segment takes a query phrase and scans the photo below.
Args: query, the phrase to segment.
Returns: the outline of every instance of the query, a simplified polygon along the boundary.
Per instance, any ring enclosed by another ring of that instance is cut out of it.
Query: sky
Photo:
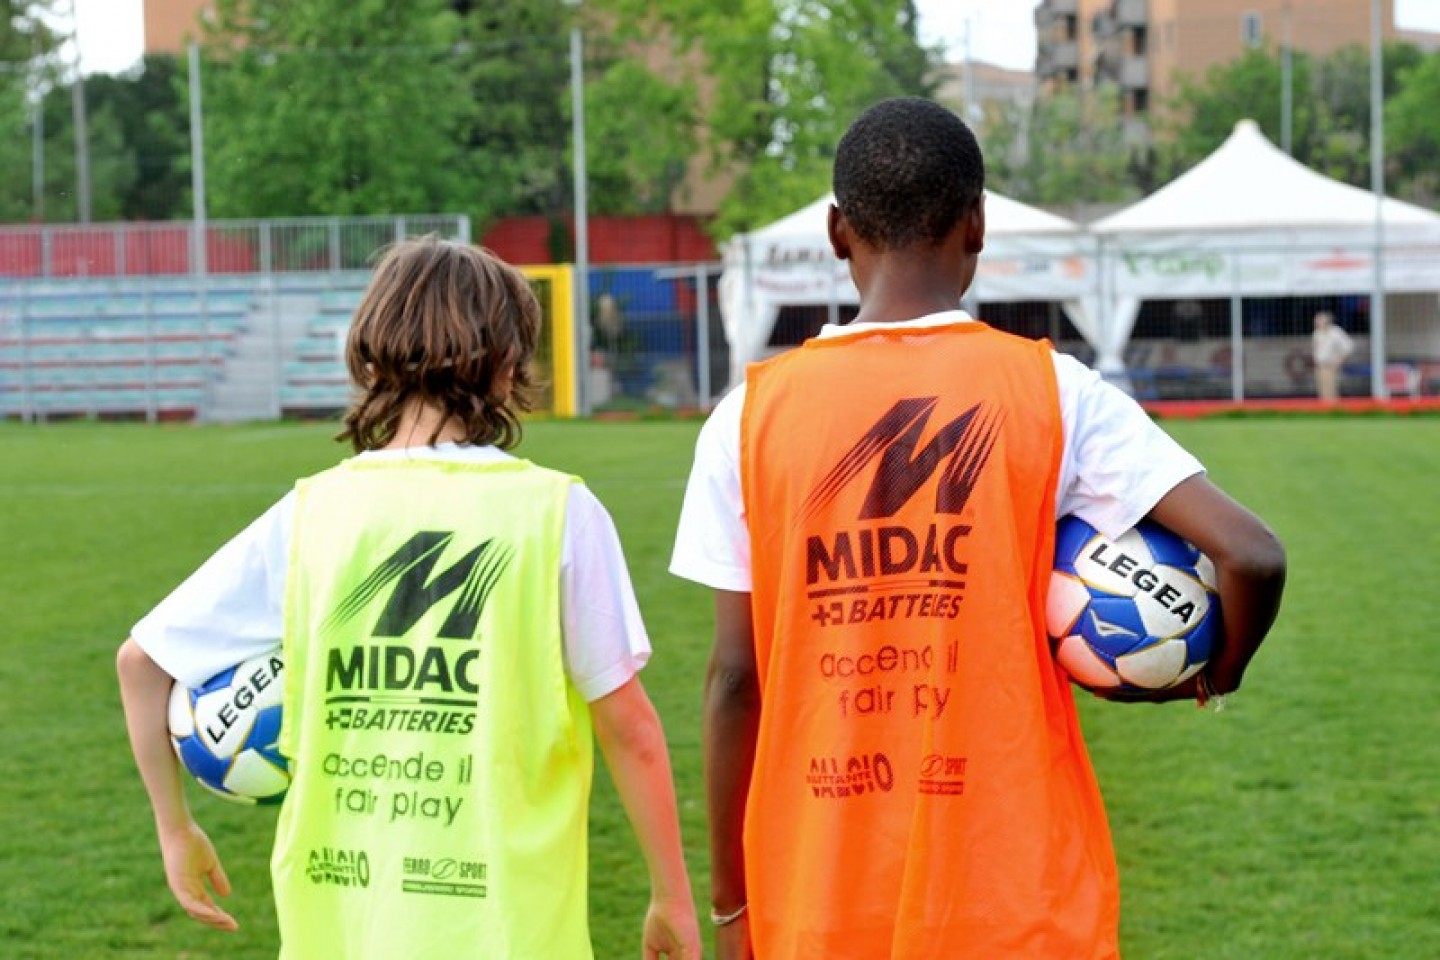
[[[970,22],[972,54],[977,58],[1019,69],[1033,65],[1035,36],[1033,17],[1034,0],[917,0],[923,40],[928,43],[942,42],[955,59],[963,59],[966,22]],[[138,61],[143,45],[143,0],[73,0],[79,20],[82,57],[86,72],[118,72]]]
[[[926,43],[942,43],[952,60],[965,60],[965,37],[969,29],[971,57],[1015,69],[1032,68],[1035,54],[1034,0],[917,0],[921,38]],[[78,18],[82,60],[86,72],[118,72],[138,61],[143,45],[143,0],[73,0]],[[1440,31],[1440,0],[1395,0],[1397,22],[1403,27]]]

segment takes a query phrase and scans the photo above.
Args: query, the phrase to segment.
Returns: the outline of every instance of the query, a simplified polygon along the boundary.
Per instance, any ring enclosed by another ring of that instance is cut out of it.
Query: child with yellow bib
[[[379,263],[350,329],[345,360],[359,395],[345,416],[344,434],[358,455],[305,480],[216,554],[133,628],[117,659],[131,746],[151,802],[170,890],[193,919],[226,931],[237,926],[210,893],[229,894],[229,884],[213,845],[188,810],[167,733],[166,702],[172,681],[194,685],[249,657],[283,645],[285,692],[280,747],[291,763],[292,781],[280,812],[271,865],[283,957],[300,960],[399,960],[403,958],[588,958],[593,956],[587,921],[587,819],[594,741],[599,743],[649,869],[652,896],[641,933],[646,957],[699,958],[699,940],[663,730],[638,676],[651,651],[612,520],[597,499],[575,478],[511,456],[529,398],[541,309],[522,274],[480,248],[429,238],[397,243]]]

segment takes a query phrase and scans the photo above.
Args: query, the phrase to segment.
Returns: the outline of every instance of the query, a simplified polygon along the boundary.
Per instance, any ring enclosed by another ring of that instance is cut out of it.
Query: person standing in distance
[[[1340,375],[1344,362],[1354,350],[1353,340],[1344,329],[1334,322],[1333,314],[1327,311],[1320,311],[1315,315],[1313,323],[1312,344],[1317,395],[1320,402],[1333,403],[1339,399]]]
[[[577,479],[504,453],[520,440],[519,413],[530,408],[530,363],[539,334],[540,308],[523,274],[484,249],[427,237],[395,244],[378,264],[349,332],[346,363],[357,393],[342,433],[359,455],[306,480],[224,547],[136,626],[117,657],[131,747],[151,802],[170,891],[195,920],[226,931],[237,923],[210,895],[230,892],[214,846],[188,810],[167,733],[166,704],[173,681],[196,685],[225,668],[283,644],[285,690],[280,748],[291,761],[292,781],[280,811],[271,867],[284,960],[589,959],[587,821],[594,740],[599,743],[649,869],[651,898],[642,933],[644,956],[697,959],[700,946],[663,730],[637,674],[651,653],[616,532],[605,508]],[[365,868],[336,876],[325,864],[342,859]]]
[[[1049,345],[995,332],[956,309],[975,274],[985,235],[983,161],[973,134],[954,114],[927,100],[900,97],[871,106],[847,130],[835,155],[828,235],[860,291],[860,313],[848,327],[828,326],[800,348],[749,368],[746,382],[723,399],[700,432],[670,570],[714,589],[715,635],[704,700],[704,741],[712,852],[712,916],[721,959],[1096,960],[1118,956],[1118,879],[1103,803],[1081,737],[1070,685],[1052,657],[1043,619],[1058,516],[1074,513],[1114,537],[1148,516],[1190,540],[1216,562],[1224,621],[1224,642],[1203,675],[1155,699],[1205,698],[1234,690],[1277,614],[1286,567],[1283,548],[1265,523],[1210,482],[1199,463],[1151,422],[1134,401]]]

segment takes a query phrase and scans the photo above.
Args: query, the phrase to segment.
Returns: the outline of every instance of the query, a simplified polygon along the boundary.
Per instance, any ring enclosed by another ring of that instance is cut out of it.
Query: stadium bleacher
[[[190,282],[113,280],[98,281],[55,281],[7,289],[0,299],[0,417],[28,414],[46,416],[187,416],[200,409],[236,337],[243,331],[252,298],[251,292],[231,286],[200,289]]]
[[[229,376],[243,340],[259,326],[298,331],[267,342],[262,351],[277,356],[279,406],[283,414],[324,415],[343,408],[348,399],[348,382],[343,363],[343,338],[367,277],[348,276],[125,278],[56,280],[15,284],[0,289],[0,417],[62,418],[75,416],[165,419],[194,417],[211,408],[238,377]]]

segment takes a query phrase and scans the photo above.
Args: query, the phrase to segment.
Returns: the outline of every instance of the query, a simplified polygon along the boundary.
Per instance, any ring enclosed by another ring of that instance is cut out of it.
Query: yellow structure
[[[543,391],[538,409],[547,410],[557,417],[575,417],[578,413],[578,396],[576,372],[575,322],[573,277],[574,269],[571,265],[521,267],[540,300],[543,312],[541,335],[534,362]]]

